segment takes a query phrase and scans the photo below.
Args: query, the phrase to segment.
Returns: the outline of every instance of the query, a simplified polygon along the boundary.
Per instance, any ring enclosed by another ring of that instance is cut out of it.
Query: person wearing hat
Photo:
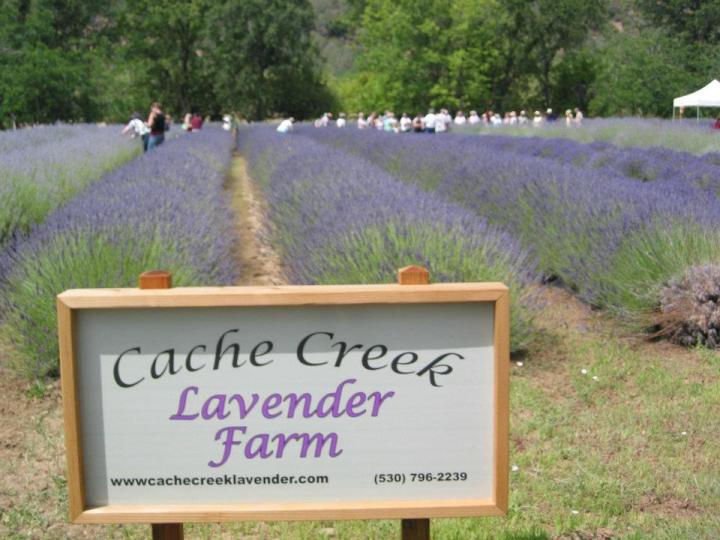
[[[555,114],[553,112],[552,108],[547,108],[546,113],[546,121],[549,122],[555,122],[557,118]]]

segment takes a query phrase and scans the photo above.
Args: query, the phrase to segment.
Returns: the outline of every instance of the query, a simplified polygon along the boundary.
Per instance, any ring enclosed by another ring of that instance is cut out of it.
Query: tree
[[[213,75],[213,87],[223,108],[236,111],[249,118],[259,120],[273,114],[306,117],[324,110],[331,98],[322,80],[318,67],[320,60],[311,35],[314,25],[314,13],[308,0],[245,0],[239,3],[231,0],[214,6],[210,18],[210,26],[213,30],[208,43]]]
[[[119,14],[122,38],[124,42],[122,60],[134,66],[136,84],[142,85],[153,99],[161,101],[168,111],[181,114],[196,110],[206,113],[216,110],[211,81],[212,77],[207,68],[207,42],[209,34],[208,19],[210,0],[170,0],[159,2],[152,0],[128,0],[124,10]]]
[[[515,84],[523,84],[523,79],[533,78],[539,87],[539,96],[544,108],[551,104],[554,86],[554,72],[563,57],[584,44],[590,32],[602,26],[607,12],[606,0],[508,0],[503,3],[505,12],[501,17],[500,35],[507,37],[502,43],[497,71],[503,74],[496,79],[494,98],[496,105],[502,108],[507,105],[507,96],[513,97],[512,89]]]
[[[490,96],[491,70],[495,57],[497,34],[492,22],[499,6],[494,0],[371,0],[366,4],[359,39],[358,70],[345,85],[344,96],[360,93],[361,97],[356,104],[365,109],[392,109],[397,111],[420,112],[432,105],[464,108],[485,102]]]
[[[711,45],[720,43],[720,3],[716,0],[637,0],[638,5],[642,12],[652,25],[665,29],[668,33],[677,37],[689,44],[704,44]]]
[[[646,29],[639,33],[631,32],[617,32],[609,38],[607,43],[598,53],[598,72],[594,87],[595,96],[591,99],[589,111],[593,115],[640,115],[669,116],[673,98],[693,90],[706,83],[688,69],[686,60],[689,56],[688,47],[679,40],[668,35],[660,30]]]

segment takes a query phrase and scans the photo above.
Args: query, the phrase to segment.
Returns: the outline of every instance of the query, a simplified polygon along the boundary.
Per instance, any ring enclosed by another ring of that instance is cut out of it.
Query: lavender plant
[[[643,182],[603,170],[585,168],[541,157],[525,156],[499,148],[484,146],[484,138],[464,136],[445,137],[422,135],[396,136],[373,132],[305,129],[303,133],[331,147],[346,148],[391,172],[396,176],[457,203],[509,231],[537,258],[540,267],[548,277],[558,277],[588,302],[609,309],[635,323],[650,325],[650,312],[660,306],[659,292],[664,283],[691,265],[719,259],[716,230],[720,221],[720,205],[716,197],[684,180],[669,178],[663,181]]]
[[[497,227],[489,225],[473,213],[435,195],[404,183],[362,159],[317,143],[298,135],[280,136],[271,129],[253,128],[242,131],[241,148],[248,154],[254,177],[263,187],[274,232],[273,240],[280,249],[293,281],[301,283],[371,283],[394,282],[397,268],[410,264],[426,265],[436,281],[503,281],[511,288],[512,318],[511,325],[512,349],[516,351],[526,347],[530,338],[534,301],[532,290],[538,279],[534,262],[512,237]]]
[[[713,348],[720,348],[720,264],[708,264],[689,267],[685,272],[669,281],[661,290],[661,310],[656,320],[660,328],[660,334],[668,336],[674,342],[688,346],[696,346],[701,345]]]
[[[548,124],[540,128],[534,128],[530,126],[502,126],[498,128],[470,127],[460,130],[466,133],[489,133],[508,136],[566,138],[588,143],[596,141],[604,141],[622,147],[660,147],[688,152],[693,154],[700,155],[710,152],[720,152],[720,141],[711,127],[713,122],[703,119],[698,122],[694,119],[678,120],[674,121],[660,119],[627,117],[629,118],[601,118],[585,119],[582,126],[566,127],[564,120]]]
[[[33,224],[41,222],[51,211],[71,198],[92,182],[97,180],[105,173],[126,162],[140,153],[139,143],[120,136],[120,126],[102,127],[86,124],[69,126],[63,125],[28,128],[0,134],[0,222],[0,246],[14,234],[27,232]]]
[[[18,353],[16,367],[30,378],[57,374],[57,340],[54,302],[57,294],[68,288],[135,286],[139,272],[159,267],[171,271],[177,285],[230,285],[236,280],[238,270],[233,252],[234,241],[233,216],[223,189],[231,157],[231,140],[227,133],[217,129],[205,129],[200,132],[167,144],[107,174],[65,205],[49,215],[45,222],[35,227],[29,234],[14,240],[0,259],[0,275],[4,313],[3,334],[12,341]]]

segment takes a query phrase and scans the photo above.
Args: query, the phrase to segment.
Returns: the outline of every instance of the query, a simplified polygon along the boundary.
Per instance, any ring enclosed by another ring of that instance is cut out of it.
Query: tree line
[[[338,79],[336,91],[341,101],[353,110],[423,111],[429,106],[459,108],[489,108],[497,110],[550,107],[559,112],[577,106],[593,115],[671,115],[672,98],[695,90],[720,76],[720,1],[711,0],[351,0],[353,8],[340,21],[340,32],[357,43],[358,52],[354,71]]]
[[[513,109],[551,107],[557,111],[577,106],[593,115],[669,115],[672,98],[696,89],[720,75],[720,1],[703,0],[335,0],[343,9],[328,23],[334,39],[343,40],[353,47],[353,69],[329,78],[315,40],[316,14],[309,0],[0,0],[0,126],[61,121],[124,121],[133,110],[144,112],[151,101],[160,100],[172,115],[194,111],[215,115],[231,111],[253,120],[275,115],[308,118],[327,110],[385,110],[420,112],[428,107]]]
[[[2,126],[60,121],[126,121],[132,111],[146,112],[152,101],[161,101],[168,112],[178,115],[197,110],[202,115],[233,111],[252,120],[275,114],[305,117],[332,105],[332,95],[324,83],[320,58],[311,34],[315,22],[313,8],[307,0],[71,0],[0,0],[0,122]]]

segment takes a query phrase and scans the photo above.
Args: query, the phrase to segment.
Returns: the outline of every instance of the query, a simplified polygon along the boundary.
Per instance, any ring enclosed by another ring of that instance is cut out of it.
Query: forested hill
[[[669,115],[672,97],[695,90],[720,74],[720,3],[716,0],[335,0],[128,0],[119,3],[108,0],[2,0],[0,4],[0,127],[40,122],[67,121],[125,120],[133,110],[145,111],[152,100],[161,100],[170,114],[180,115],[193,110],[213,116],[229,110],[252,119],[289,115],[306,119],[327,110],[422,110],[431,105],[451,108],[492,108],[496,110],[579,107],[593,115]]]

